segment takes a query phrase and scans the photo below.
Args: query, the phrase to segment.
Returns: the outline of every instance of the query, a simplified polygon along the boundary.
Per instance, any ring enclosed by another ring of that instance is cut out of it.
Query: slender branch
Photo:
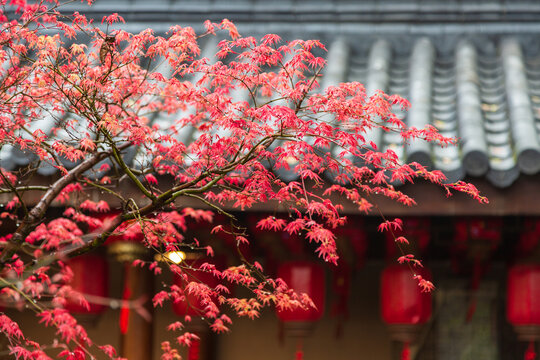
[[[25,186],[23,187],[15,187],[14,189],[10,189],[0,188],[0,194],[5,193],[11,193],[15,190],[19,192],[34,191],[46,191],[50,188],[49,187],[43,186]]]
[[[226,216],[232,220],[236,220],[236,217],[232,214],[226,211],[222,208],[214,204],[207,200],[202,197],[195,194],[185,194],[185,196],[191,197],[197,199],[213,209],[217,212],[221,214]]]
[[[112,149],[112,154],[115,160],[125,173],[133,182],[142,193],[147,197],[153,201],[156,201],[157,197],[147,189],[133,173],[123,160],[111,136],[107,133],[103,131],[104,134],[107,138]]]
[[[98,184],[94,182],[81,179],[78,181],[89,186],[94,187],[102,191],[106,192],[119,199],[122,203],[126,203],[126,199],[119,194],[119,193],[114,191],[110,189],[105,186]]]

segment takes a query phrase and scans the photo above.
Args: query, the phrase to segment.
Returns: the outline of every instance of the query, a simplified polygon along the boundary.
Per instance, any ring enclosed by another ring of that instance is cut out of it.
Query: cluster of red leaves
[[[410,128],[392,112],[393,106],[408,108],[409,103],[401,97],[380,92],[368,97],[363,84],[350,82],[319,89],[319,77],[327,62],[317,54],[326,50],[318,40],[283,41],[275,34],[260,38],[242,37],[231,22],[205,23],[207,32],[199,36],[189,27],[173,26],[165,36],[157,36],[150,28],[135,35],[120,29],[106,35],[80,13],[72,14],[72,22],[59,21],[57,9],[20,0],[11,2],[22,14],[19,20],[3,23],[0,38],[0,142],[34,155],[35,161],[20,171],[0,170],[0,189],[12,196],[0,217],[13,220],[18,230],[2,238],[2,279],[10,279],[1,292],[16,301],[30,298],[44,324],[55,328],[66,349],[60,355],[68,359],[84,359],[91,343],[82,327],[64,310],[56,306],[75,294],[69,286],[69,268],[60,265],[61,271],[52,275],[50,264],[81,251],[102,245],[108,236],[139,242],[148,248],[163,253],[187,248],[213,254],[212,248],[184,235],[190,222],[211,221],[213,212],[177,207],[178,199],[193,199],[224,214],[226,206],[243,210],[262,203],[272,203],[289,217],[267,217],[256,224],[259,229],[284,232],[315,244],[317,256],[334,265],[338,259],[335,230],[346,222],[341,204],[331,199],[335,193],[367,213],[373,209],[373,195],[382,195],[410,207],[415,201],[393,185],[422,179],[452,191],[464,192],[480,202],[486,201],[474,186],[461,182],[446,185],[443,173],[429,170],[417,163],[403,164],[393,150],[381,151],[365,141],[363,133],[376,127],[400,133],[405,142],[419,139],[448,147],[457,141],[443,136],[431,125],[423,129]],[[179,302],[195,296],[202,306],[201,312],[215,332],[226,332],[231,321],[222,308],[231,308],[237,315],[256,318],[263,307],[272,305],[279,309],[314,306],[308,296],[296,293],[281,280],[268,278],[259,263],[244,263],[220,270],[208,262],[196,268],[165,262],[181,281],[154,295],[153,306],[160,306],[166,301]],[[31,359],[45,358],[39,347],[27,342],[12,321],[2,315],[0,328],[12,342],[12,351],[18,358]],[[39,166],[52,166],[60,171],[60,177],[47,186],[31,187],[32,175]],[[224,30],[230,34],[211,53],[199,47],[199,38]],[[215,227],[216,233],[224,232],[239,245],[249,246],[249,238],[240,230]],[[54,203],[68,206],[63,217],[45,220],[46,210]],[[230,294],[226,285],[241,285],[251,290],[252,297],[239,298]],[[37,204],[25,204],[22,194],[27,191],[41,191]],[[210,274],[224,284],[210,286],[196,278],[201,273]],[[380,231],[394,231],[402,228],[398,219],[381,223]],[[186,331],[177,337],[177,344],[189,346],[197,337]],[[178,359],[178,351],[165,341],[163,359]],[[413,267],[422,265],[414,256],[405,253],[397,260]],[[45,293],[53,297],[52,309],[36,303]],[[114,206],[106,199],[93,196],[107,192],[120,210],[104,215]],[[162,264],[138,261],[134,265],[147,266],[158,275]],[[108,25],[124,21],[117,13],[102,19]],[[434,285],[416,275],[421,290],[430,291]],[[28,22],[47,23],[50,30],[44,33],[39,26],[27,26]],[[109,357],[116,356],[111,346],[98,347]],[[169,330],[183,331],[183,323],[174,321]],[[79,44],[76,36],[89,34],[91,41]],[[276,175],[284,173],[293,174],[289,182]],[[406,238],[396,237],[398,246],[407,245]],[[48,130],[41,127],[43,121],[48,122]],[[142,67],[143,59],[152,65]]]

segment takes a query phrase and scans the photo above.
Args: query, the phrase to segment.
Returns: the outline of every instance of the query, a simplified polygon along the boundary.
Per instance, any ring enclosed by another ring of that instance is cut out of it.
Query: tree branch
[[[40,200],[28,213],[22,221],[21,224],[13,235],[8,247],[4,248],[0,261],[4,263],[9,260],[18,247],[23,243],[25,238],[34,228],[37,223],[42,219],[50,205],[66,186],[76,181],[77,178],[102,160],[112,155],[115,148],[111,150],[97,153],[93,156],[85,160],[55,182],[50,187]],[[118,149],[125,149],[133,144],[127,142],[118,147]]]

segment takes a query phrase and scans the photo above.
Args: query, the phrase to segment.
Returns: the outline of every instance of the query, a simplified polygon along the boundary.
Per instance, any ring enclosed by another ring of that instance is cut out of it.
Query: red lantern
[[[325,292],[325,281],[324,270],[320,265],[307,261],[293,261],[282,264],[278,270],[278,277],[284,280],[290,288],[294,289],[298,293],[306,293],[312,300],[317,308],[302,309],[300,308],[279,310],[277,313],[280,320],[284,322],[313,322],[319,320],[322,316],[324,312]]]
[[[96,255],[85,255],[71,259],[68,264],[73,273],[73,278],[70,284],[72,289],[80,293],[89,300],[89,309],[74,299],[69,299],[65,306],[66,309],[73,313],[88,314],[99,314],[105,311],[107,307],[105,305],[96,303],[90,298],[93,296],[97,298],[104,298],[108,297],[108,265],[106,261],[103,257]]]
[[[381,278],[381,312],[383,320],[389,325],[393,338],[404,343],[402,358],[407,359],[409,351],[408,344],[415,340],[422,324],[426,323],[430,318],[432,309],[430,293],[422,291],[408,266],[395,264],[387,267],[383,272]],[[418,268],[414,270],[425,279],[432,279],[428,270],[424,268]]]
[[[294,336],[298,338],[296,357],[297,360],[303,359],[303,353],[301,339],[309,334],[313,328],[315,321],[319,320],[324,314],[325,300],[325,277],[324,270],[320,265],[307,261],[290,261],[279,266],[278,273],[278,277],[284,280],[288,286],[298,293],[305,293],[310,297],[316,308],[311,307],[307,309],[298,308],[292,309],[285,309],[277,311],[278,318],[284,323],[285,329],[289,335]]]
[[[382,272],[382,285],[381,289],[382,313],[383,320],[388,324],[405,324],[410,325],[423,324],[428,321],[431,315],[431,294],[427,292],[422,292],[408,266],[400,265],[390,265]],[[428,279],[430,278],[430,273],[424,268],[416,269],[422,277]]]
[[[529,346],[525,358],[534,358],[535,354],[532,342],[540,340],[540,265],[516,265],[509,270],[507,288],[507,319],[514,327],[520,340],[529,341]]]

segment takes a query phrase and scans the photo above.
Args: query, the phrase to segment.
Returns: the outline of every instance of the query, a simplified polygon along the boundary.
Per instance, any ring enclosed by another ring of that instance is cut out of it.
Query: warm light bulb
[[[173,251],[171,252],[167,252],[165,255],[169,260],[176,264],[178,264],[182,262],[186,258],[186,254],[184,252],[180,251]]]

